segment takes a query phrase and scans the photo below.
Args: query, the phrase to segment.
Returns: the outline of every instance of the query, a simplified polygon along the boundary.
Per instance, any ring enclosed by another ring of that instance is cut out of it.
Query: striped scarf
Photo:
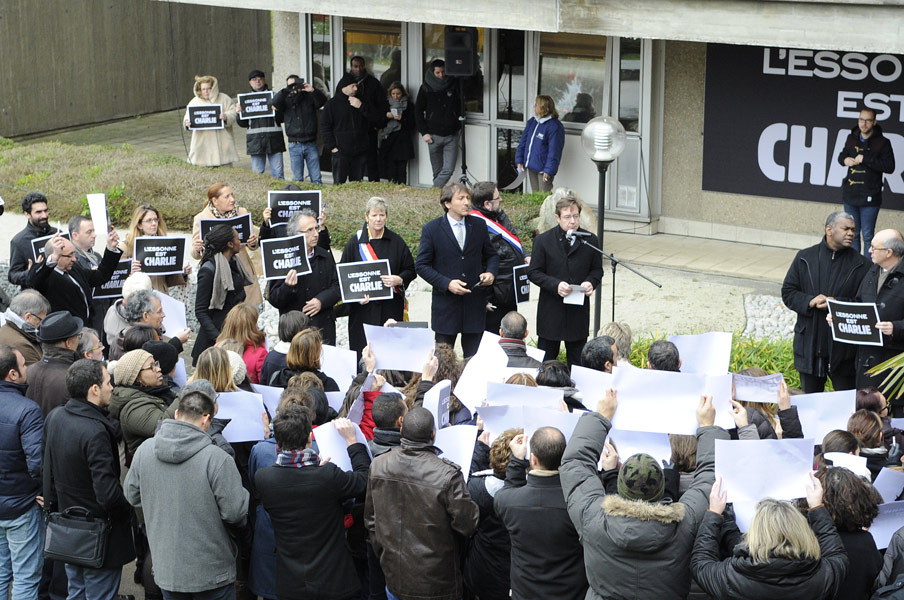
[[[312,448],[307,448],[303,450],[284,451],[278,450],[276,460],[276,465],[289,467],[300,468],[320,465],[320,457]]]

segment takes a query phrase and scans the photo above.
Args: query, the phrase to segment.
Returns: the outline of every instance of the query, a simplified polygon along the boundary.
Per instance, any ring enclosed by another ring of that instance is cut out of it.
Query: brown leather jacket
[[[458,600],[463,594],[460,560],[462,546],[477,528],[479,508],[471,499],[459,466],[437,456],[435,446],[402,438],[401,447],[376,457],[371,466],[364,517],[372,545],[384,572],[388,589],[402,600]]]

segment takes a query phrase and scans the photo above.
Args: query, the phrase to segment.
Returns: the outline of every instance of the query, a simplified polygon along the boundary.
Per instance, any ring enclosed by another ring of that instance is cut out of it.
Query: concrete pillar
[[[274,72],[269,79],[272,89],[279,90],[285,85],[285,78],[290,74],[299,74],[304,76],[300,48],[300,26],[304,21],[304,14],[295,12],[272,11],[273,64]]]

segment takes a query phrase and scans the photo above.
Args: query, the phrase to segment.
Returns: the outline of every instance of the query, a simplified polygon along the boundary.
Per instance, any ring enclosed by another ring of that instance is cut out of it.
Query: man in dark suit
[[[598,237],[579,228],[581,206],[574,197],[569,195],[562,198],[556,203],[555,214],[558,225],[536,237],[528,270],[528,278],[541,288],[538,305],[537,318],[538,347],[546,350],[545,360],[555,359],[558,355],[561,342],[565,342],[568,365],[581,364],[580,357],[588,336],[590,311],[589,297],[600,283],[602,276],[602,263],[600,254],[591,248],[585,246],[572,232],[583,233],[587,242],[599,248]],[[584,293],[583,303],[579,304],[566,303],[565,299],[573,292]]]
[[[485,325],[487,294],[492,285],[498,269],[499,258],[490,240],[485,222],[468,215],[470,211],[470,192],[464,185],[453,183],[443,187],[440,200],[446,214],[424,225],[416,261],[416,272],[433,287],[431,321],[437,343],[446,343],[454,346],[457,335],[462,333],[462,348],[465,358],[476,354]]]
[[[59,236],[52,238],[45,247],[45,260],[34,264],[29,271],[27,277],[27,286],[42,292],[50,303],[53,312],[68,311],[86,323],[92,323],[96,308],[93,298],[93,288],[111,280],[122,253],[118,248],[119,238],[114,229],[107,237],[106,249],[98,268],[94,269],[78,260],[76,249],[69,240]]]

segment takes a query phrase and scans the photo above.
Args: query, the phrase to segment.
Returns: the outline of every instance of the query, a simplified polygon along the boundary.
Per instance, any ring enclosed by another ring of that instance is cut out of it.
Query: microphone
[[[588,232],[584,232],[573,230],[567,230],[566,233],[566,237],[570,239],[574,237],[588,237],[594,234]]]

